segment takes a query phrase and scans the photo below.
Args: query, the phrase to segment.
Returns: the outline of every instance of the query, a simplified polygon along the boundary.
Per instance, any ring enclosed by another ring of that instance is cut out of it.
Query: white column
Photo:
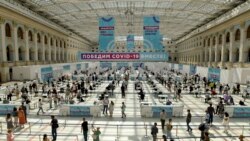
[[[37,32],[38,31],[34,30],[34,39],[35,49],[34,56],[35,54],[34,59],[36,61],[38,61],[38,50],[37,43],[38,45],[37,41],[38,37],[37,39]]]
[[[212,60],[212,51],[213,41],[213,37],[211,36],[210,40],[209,53],[209,60],[208,60],[211,64]]]
[[[19,59],[18,54],[19,56],[18,51],[18,41],[17,28],[17,23],[13,22],[14,36],[14,61],[19,61]]]
[[[25,26],[24,28],[25,32],[24,30],[25,36],[25,59],[23,60],[28,61],[29,61],[29,41],[28,30],[29,32],[28,27]]]
[[[214,50],[215,56],[215,62],[218,62],[218,49],[219,39],[219,35],[217,33],[215,36],[215,52]]]
[[[221,62],[225,62],[225,40],[226,34],[224,30],[222,33],[222,40],[221,49],[222,47],[221,52]]]
[[[0,24],[1,28],[0,26],[1,33],[0,34],[1,34],[0,43],[1,41],[0,45],[1,53],[0,57],[0,61],[6,62],[7,61],[6,48],[6,41],[5,26],[5,18],[4,20],[1,16],[0,19]]]
[[[45,41],[44,40],[45,36],[43,32],[41,35],[42,51],[42,61],[45,61]]]
[[[207,40],[205,38],[205,45],[204,50],[205,48],[205,53],[204,56],[205,54],[205,58],[204,62],[207,62],[208,61],[207,54]]]
[[[56,40],[54,38],[53,43],[54,41],[53,46],[54,52],[53,61],[57,61],[57,53]]]
[[[230,41],[229,52],[230,50],[229,55],[229,60],[232,64],[234,61],[234,47],[233,49],[234,41],[234,36],[235,38],[234,34],[234,30],[232,27],[230,30]]]
[[[50,43],[51,39],[50,35],[48,35],[48,53],[49,53],[48,57],[48,61],[51,61],[51,41]]]
[[[240,29],[240,41],[239,56],[239,62],[243,62],[242,63],[246,62],[246,54],[244,53],[245,49],[246,34],[245,23],[245,22],[240,25],[241,26]]]

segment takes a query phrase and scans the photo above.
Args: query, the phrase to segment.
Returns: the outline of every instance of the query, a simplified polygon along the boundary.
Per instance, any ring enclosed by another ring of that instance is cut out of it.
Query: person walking
[[[52,137],[53,137],[52,141],[56,141],[57,135],[57,129],[59,126],[58,121],[53,114],[51,117],[51,124],[50,122],[51,127],[52,131],[51,129],[52,133]]]
[[[172,138],[171,131],[173,128],[172,123],[172,119],[169,119],[169,122],[166,124],[167,136],[170,140]]]
[[[210,105],[207,109],[207,111],[209,115],[209,119],[208,124],[209,122],[210,126],[212,126],[213,120],[213,116],[215,112],[214,106],[213,108],[211,103]]]
[[[14,127],[12,117],[10,113],[9,112],[6,116],[6,120],[7,128],[8,129],[12,130]]]
[[[164,131],[165,122],[167,115],[164,109],[163,109],[161,113],[160,114],[160,119],[161,123],[162,131]]]
[[[151,134],[153,138],[153,141],[156,141],[157,140],[157,136],[158,132],[157,123],[153,123],[155,124],[151,127]]]
[[[110,117],[113,117],[114,106],[114,102],[112,100],[109,105],[109,109]]]
[[[13,110],[12,115],[14,119],[14,127],[17,128],[18,126],[18,112],[16,107],[14,107]]]
[[[122,117],[121,118],[127,117],[126,116],[125,112],[126,106],[124,102],[123,101],[122,104],[121,109],[122,115]]]
[[[14,141],[14,137],[13,133],[11,129],[8,129],[7,134],[7,141]]]
[[[88,123],[85,119],[84,117],[83,120],[81,127],[81,130],[83,134],[84,138],[84,141],[87,141],[88,131]]]
[[[20,106],[22,109],[24,113],[26,123],[27,121],[27,108],[24,104],[24,103],[23,101],[21,106]]]
[[[210,133],[206,132],[204,134],[204,141],[210,141],[209,134]]]
[[[42,100],[40,98],[38,104],[39,109],[37,113],[38,116],[41,110],[43,114],[45,113],[42,106],[43,106]]]
[[[206,122],[204,122],[200,124],[198,128],[200,130],[201,134],[200,140],[203,141],[205,138],[205,132],[208,132],[209,128],[208,123]]]
[[[93,141],[100,141],[100,138],[99,137],[101,133],[100,131],[100,127],[95,128],[97,129],[94,128],[92,129],[93,133],[92,138],[93,136]]]
[[[105,115],[109,114],[107,113],[109,102],[108,97],[105,97],[103,101],[103,114],[107,114]]]
[[[24,111],[23,111],[22,107],[20,107],[18,112],[19,124],[21,128],[24,128],[24,124],[27,123]]]
[[[122,84],[121,88],[122,98],[125,98],[125,88],[126,90],[125,84]]]
[[[222,124],[224,127],[224,133],[228,133],[229,125],[229,114],[226,112],[225,111],[223,119]]]
[[[189,131],[187,132],[192,131],[192,129],[189,124],[190,124],[192,116],[189,109],[188,108],[187,113],[188,111],[186,119],[187,127],[187,131]]]

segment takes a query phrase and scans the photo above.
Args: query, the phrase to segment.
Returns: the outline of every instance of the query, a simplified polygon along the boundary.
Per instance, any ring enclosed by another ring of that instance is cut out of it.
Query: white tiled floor
[[[154,121],[158,123],[159,132],[158,137],[162,136],[163,133],[160,126],[160,120],[156,118],[142,118],[140,112],[140,105],[134,87],[134,81],[129,81],[127,94],[125,99],[122,99],[120,94],[116,94],[115,97],[109,99],[115,102],[114,118],[112,118],[103,115],[97,118],[87,118],[91,130],[91,124],[93,124],[100,127],[102,133],[101,136],[101,141],[151,141],[150,128]],[[200,137],[200,132],[197,127],[203,119],[204,111],[208,105],[199,99],[191,95],[183,95],[182,101],[175,102],[172,104],[184,104],[184,116],[186,115],[185,110],[190,109],[193,116],[192,121],[193,133],[186,132],[185,117],[173,117],[173,121],[174,127],[172,133],[173,137]],[[45,103],[46,114],[38,116],[36,115],[37,109],[31,110],[28,119],[29,124],[26,124],[24,129],[17,129],[15,132],[15,141],[39,141],[39,135],[46,134],[50,135],[50,128],[49,123],[51,114],[58,115],[59,110],[47,110],[49,105]],[[230,119],[230,130],[228,134],[223,133],[223,128],[221,125],[222,119],[215,115],[214,122],[214,126],[211,127],[210,131],[211,137],[216,136],[229,136],[226,138],[214,138],[213,141],[224,141],[239,140],[236,138],[230,138],[230,136],[238,136],[244,132],[244,135],[249,135],[249,119],[238,118]],[[81,121],[81,117],[57,117],[60,123],[58,131],[58,141],[83,141],[80,127]],[[143,86],[147,96],[147,100],[157,104],[161,104],[158,100],[154,98],[153,94],[147,94],[152,92],[150,86],[143,81]],[[126,103],[127,107],[126,112],[127,118],[122,120],[120,106],[123,101]],[[5,123],[1,123],[2,127],[0,138],[0,141],[4,141],[6,138],[5,134],[6,132],[6,127]],[[96,94],[92,94],[88,99],[86,103],[93,103],[97,98]],[[108,84],[108,82],[104,82],[96,91],[103,91]],[[193,141],[196,139],[179,139],[182,141]],[[120,93],[120,87],[116,87],[115,92]],[[234,96],[236,102],[240,99],[240,96]],[[167,91],[163,86],[159,86],[161,90]],[[4,122],[4,117],[0,117],[0,121]],[[92,140],[91,136],[92,132],[89,132],[90,141]],[[212,100],[216,104],[216,100]],[[250,140],[250,138],[246,138],[246,140]],[[147,134],[149,137],[145,137]]]

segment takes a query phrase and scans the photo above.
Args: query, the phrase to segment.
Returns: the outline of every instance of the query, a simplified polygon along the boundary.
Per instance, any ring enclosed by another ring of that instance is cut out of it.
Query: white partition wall
[[[196,73],[203,77],[207,77],[208,75],[208,68],[207,67],[203,67],[197,66],[197,70]]]

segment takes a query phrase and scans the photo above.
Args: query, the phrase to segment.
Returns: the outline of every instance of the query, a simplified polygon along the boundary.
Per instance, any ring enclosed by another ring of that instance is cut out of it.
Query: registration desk
[[[12,113],[14,107],[16,107],[18,110],[18,107],[21,105],[19,104],[0,104],[0,115],[5,115],[9,113]]]
[[[59,113],[60,115],[65,116],[83,116],[88,117],[93,116],[97,117],[96,116],[100,115],[100,107],[92,104],[66,104],[62,105],[60,110]]]
[[[179,117],[183,116],[183,111],[184,105],[159,105],[145,104],[141,104],[141,116],[144,117],[150,117],[159,118],[160,116],[160,112],[164,109],[167,114],[167,117]]]
[[[249,118],[250,116],[250,106],[243,106],[237,105],[233,105],[231,106],[225,106],[225,112],[228,112],[229,116],[235,118],[233,117],[238,118]]]

